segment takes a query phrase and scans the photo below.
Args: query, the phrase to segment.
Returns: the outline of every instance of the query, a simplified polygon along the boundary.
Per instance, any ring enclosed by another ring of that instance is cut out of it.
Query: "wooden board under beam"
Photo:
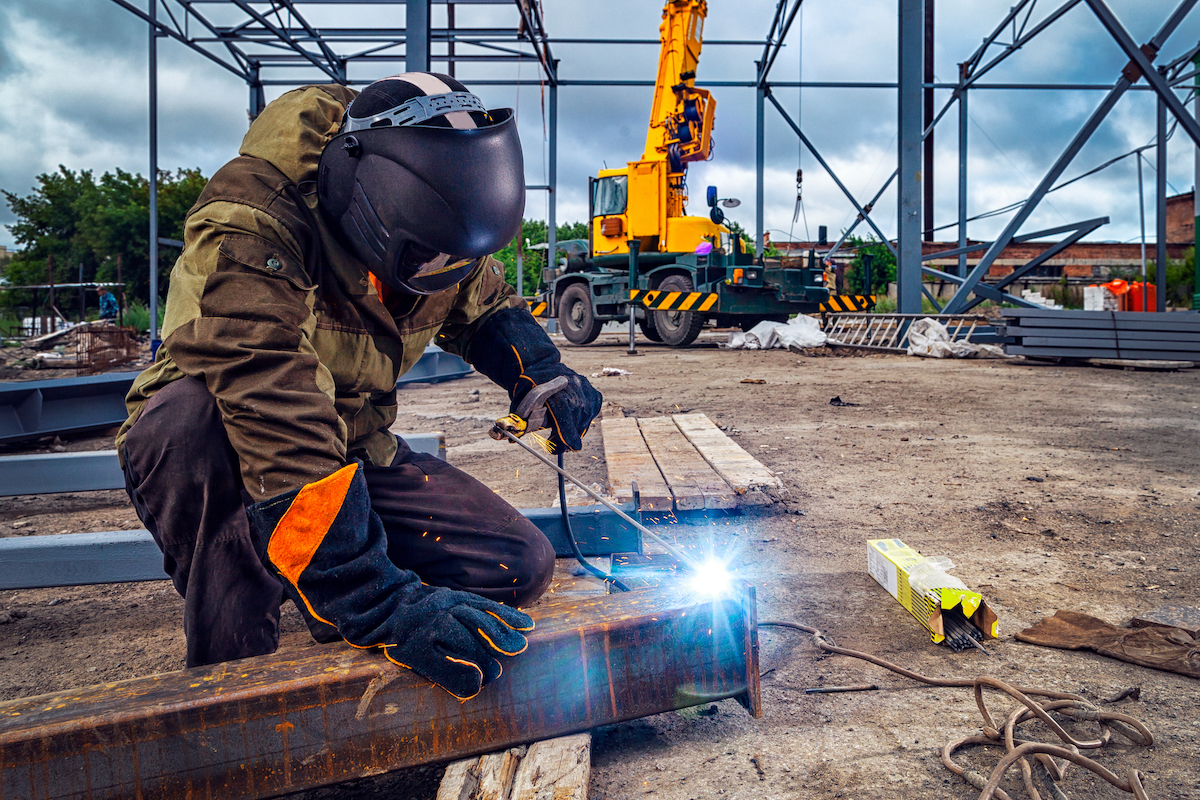
[[[640,496],[640,511],[672,511],[672,495],[648,448],[635,418],[607,417],[601,421],[601,427],[610,486],[618,501],[623,503],[632,501],[632,484],[636,481]]]
[[[673,414],[673,419],[682,432],[717,473],[721,475],[738,494],[745,496],[751,489],[768,488],[782,488],[782,482],[769,470],[722,432],[705,414]]]
[[[729,485],[709,464],[669,417],[639,419],[638,423],[645,441],[674,497],[676,509],[680,511],[703,509],[728,509],[737,507],[736,495]]]

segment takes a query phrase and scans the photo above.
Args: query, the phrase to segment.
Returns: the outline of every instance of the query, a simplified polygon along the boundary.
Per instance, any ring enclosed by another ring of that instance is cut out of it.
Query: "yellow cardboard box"
[[[930,632],[934,643],[940,643],[946,638],[942,622],[942,611],[960,607],[964,617],[983,633],[985,639],[998,639],[998,618],[978,592],[950,586],[915,589],[910,582],[910,571],[926,560],[922,555],[898,539],[868,540],[868,570],[872,577],[908,610]]]

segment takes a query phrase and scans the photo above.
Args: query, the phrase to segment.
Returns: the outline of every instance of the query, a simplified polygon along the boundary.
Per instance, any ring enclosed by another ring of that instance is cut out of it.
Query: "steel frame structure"
[[[789,36],[803,0],[776,0],[772,21],[764,40],[709,41],[705,44],[762,46],[753,81],[701,81],[706,86],[750,88],[756,91],[756,250],[761,256],[764,245],[765,108],[769,102],[856,209],[859,216],[826,256],[837,252],[860,222],[865,222],[898,258],[898,312],[920,313],[923,293],[940,312],[963,313],[984,300],[1000,300],[1026,307],[1030,303],[1002,289],[1106,222],[1107,217],[1018,237],[1017,233],[1127,91],[1153,91],[1157,97],[1157,249],[1159,308],[1165,301],[1166,130],[1170,116],[1199,147],[1200,127],[1179,96],[1198,75],[1193,63],[1200,45],[1171,58],[1158,59],[1169,38],[1200,0],[1180,0],[1151,41],[1139,46],[1103,0],[1061,0],[1053,10],[1034,20],[1038,0],[1018,0],[977,50],[961,63],[956,83],[932,82],[933,0],[898,0],[898,69],[895,81],[771,81],[771,71]],[[543,84],[547,91],[548,184],[527,188],[548,191],[549,251],[556,247],[557,121],[559,86],[650,86],[649,80],[562,80],[552,44],[659,44],[655,39],[555,39],[548,34],[540,5],[529,0],[146,0],[148,13],[131,0],[112,0],[146,22],[150,30],[151,175],[157,171],[156,39],[171,38],[246,81],[250,91],[252,117],[264,104],[263,86],[301,85],[312,80],[267,76],[301,67],[327,80],[350,84],[370,81],[349,76],[351,65],[401,62],[410,70],[429,69],[431,64],[477,63],[527,62],[538,67],[537,79],[471,81],[481,85]],[[1105,91],[1105,97],[1027,199],[1020,203],[1000,235],[983,247],[967,245],[967,113],[970,91],[998,89]],[[867,204],[858,200],[772,93],[773,88],[896,88],[898,96],[898,167]],[[983,83],[983,77],[1078,6],[1088,8],[1130,60],[1115,83]],[[958,158],[957,249],[922,256],[921,239],[932,226],[931,154],[934,131],[953,108],[957,108]],[[328,28],[313,25],[303,10],[316,5],[406,5],[404,27]],[[1060,233],[1070,234],[993,287],[983,281],[990,267],[1010,242]],[[455,23],[455,5],[491,5],[512,7],[514,25],[507,28],[458,28]],[[897,235],[893,244],[872,215],[873,206],[895,181],[897,185]],[[960,287],[943,308],[922,285],[923,274],[955,283]],[[923,262],[955,255],[960,259],[955,274],[923,266]],[[155,183],[151,181],[151,264],[156,260]],[[431,26],[432,5],[446,5],[446,28]],[[935,110],[934,90],[951,90],[950,99]],[[985,250],[977,264],[967,271],[967,253]],[[219,7],[233,16],[220,21],[207,10]],[[152,270],[151,304],[157,303],[156,276]]]

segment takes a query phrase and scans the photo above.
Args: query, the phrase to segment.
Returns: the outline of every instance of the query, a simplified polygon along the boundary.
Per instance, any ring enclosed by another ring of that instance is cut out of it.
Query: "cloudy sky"
[[[109,0],[5,0],[0,6],[0,162],[0,188],[24,195],[33,189],[37,175],[63,165],[71,169],[148,171],[147,30],[138,18]],[[1025,198],[1103,96],[1102,92],[980,91],[970,95],[970,214],[975,215]],[[233,156],[247,125],[248,91],[240,79],[173,40],[159,40],[159,168],[198,167],[208,175]],[[893,81],[896,73],[897,0],[807,0],[771,75],[777,81]],[[895,167],[896,105],[892,89],[782,89],[775,94],[858,198],[865,203]],[[560,89],[558,221],[585,218],[587,176],[640,156],[651,97],[650,88],[566,87]],[[765,225],[775,240],[807,238],[825,224],[834,235],[853,221],[854,210],[768,105]],[[995,82],[1027,81],[1113,83],[1127,60],[1082,3],[984,80]],[[706,184],[744,202],[730,217],[754,228],[754,93],[749,88],[717,88],[716,158],[689,171],[693,213],[702,213]],[[1139,236],[1136,162],[1131,158],[1044,201],[1023,230],[1030,231],[1099,216],[1113,218],[1093,239],[1131,242]],[[656,0],[544,0],[547,27],[553,37],[656,38],[662,5]],[[943,0],[938,7],[936,77],[946,82],[1008,10],[1012,0]],[[1069,178],[1154,139],[1154,99],[1148,92],[1130,92],[1067,172]],[[653,79],[657,46],[555,44],[563,79]],[[547,182],[542,96],[538,86],[477,88],[487,105],[517,107],[530,185]],[[769,28],[774,0],[709,0],[706,40],[762,39]],[[953,111],[937,132],[937,225],[956,220],[957,129]],[[403,25],[404,6],[304,5],[309,20],[319,26]],[[706,46],[699,67],[700,80],[751,80],[761,46]],[[1139,43],[1151,38],[1176,0],[1110,0],[1111,7]],[[1170,142],[1169,193],[1189,191],[1194,183],[1194,154],[1181,130]],[[458,26],[516,25],[514,8],[459,6]],[[1162,55],[1172,59],[1200,38],[1199,9],[1172,37]],[[463,65],[461,79],[518,77],[516,65]],[[889,237],[896,231],[894,188],[877,205],[876,218]],[[355,81],[402,71],[398,63],[350,68]],[[971,238],[994,236],[1007,216],[971,223]],[[1153,151],[1145,168],[1149,235],[1153,237]],[[794,223],[796,167],[805,170],[803,215]],[[530,192],[526,216],[545,217],[546,193]],[[208,3],[199,7],[216,19],[233,12]],[[1034,22],[1060,4],[1043,0],[1034,12]],[[319,81],[319,74],[291,71],[286,78]],[[0,244],[13,246],[12,233],[0,227]],[[7,205],[0,208],[0,226],[13,221]],[[444,24],[444,6],[435,6],[435,25]],[[268,100],[286,89],[269,86]],[[181,11],[174,0],[159,8]],[[519,77],[537,75],[527,64]]]

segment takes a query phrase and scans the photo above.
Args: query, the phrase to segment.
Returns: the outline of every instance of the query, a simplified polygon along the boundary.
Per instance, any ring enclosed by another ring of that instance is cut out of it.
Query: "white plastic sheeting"
[[[972,343],[963,341],[952,341],[947,328],[936,320],[929,318],[914,321],[909,329],[907,355],[935,358],[1001,358],[1006,356],[998,345]]]
[[[786,323],[765,321],[754,326],[750,331],[731,333],[727,348],[734,349],[810,348],[825,346],[827,339],[816,318],[800,315]]]

